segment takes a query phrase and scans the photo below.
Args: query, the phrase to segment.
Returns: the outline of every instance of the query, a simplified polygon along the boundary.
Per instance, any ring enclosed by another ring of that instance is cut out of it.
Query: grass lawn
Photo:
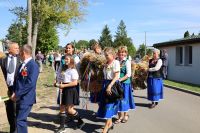
[[[187,90],[189,90],[200,93],[200,86],[190,84],[178,82],[168,80],[164,80],[164,84],[172,86],[181,88]]]
[[[37,97],[37,104],[34,104],[33,109],[32,107],[32,111],[36,110],[43,106],[44,104],[45,106],[47,105],[53,101],[57,101],[55,100],[56,98],[56,91],[54,86],[53,88],[54,75],[54,71],[52,67],[47,66],[43,65],[43,72],[39,74],[39,77],[37,83],[37,87],[36,91]],[[8,123],[5,123],[5,125],[0,125],[0,133],[8,133],[9,129],[9,127]],[[0,119],[1,121],[5,121],[6,120]]]

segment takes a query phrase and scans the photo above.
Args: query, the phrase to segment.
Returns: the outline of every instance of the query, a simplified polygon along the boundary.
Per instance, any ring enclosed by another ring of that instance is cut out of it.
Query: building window
[[[176,64],[178,65],[182,65],[183,63],[183,47],[176,47]]]
[[[192,63],[192,46],[186,46],[185,49],[185,65],[191,65]]]

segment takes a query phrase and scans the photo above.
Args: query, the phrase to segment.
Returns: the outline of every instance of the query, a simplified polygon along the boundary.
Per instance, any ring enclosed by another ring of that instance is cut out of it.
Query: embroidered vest
[[[151,72],[149,72],[148,77],[158,78],[162,78],[161,71],[162,71],[161,68],[157,71]],[[153,59],[149,60],[149,68],[152,68],[156,66],[158,59],[156,62],[152,63],[153,60],[151,60]]]
[[[120,63],[120,78],[124,77],[127,73],[126,62],[128,59],[124,60]],[[121,82],[123,83],[128,83],[126,84],[131,83],[131,78],[130,77],[125,80]]]

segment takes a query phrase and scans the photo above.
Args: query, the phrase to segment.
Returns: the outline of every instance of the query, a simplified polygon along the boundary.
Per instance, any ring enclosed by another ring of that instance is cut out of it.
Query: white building
[[[171,80],[182,82],[195,84],[200,85],[200,34],[199,36],[195,36],[187,38],[179,39],[171,41],[154,44],[153,46],[159,49],[166,49],[168,54],[168,79]]]

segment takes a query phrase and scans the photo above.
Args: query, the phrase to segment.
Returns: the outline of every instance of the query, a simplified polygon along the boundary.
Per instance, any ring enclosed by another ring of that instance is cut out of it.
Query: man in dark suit
[[[20,57],[24,63],[19,67],[17,77],[14,85],[15,91],[11,97],[12,101],[16,101],[16,108],[17,114],[16,112],[17,118],[17,133],[26,133],[28,132],[27,127],[27,118],[30,112],[33,105],[34,104],[36,103],[36,85],[39,73],[39,68],[37,64],[32,58],[32,47],[29,45],[24,45],[20,50]]]
[[[8,96],[10,97],[13,93],[14,89],[13,85],[16,78],[18,68],[20,65],[20,58],[17,56],[19,52],[19,48],[18,44],[14,42],[10,42],[8,45],[8,52],[9,52],[6,57],[0,60],[0,65],[2,69],[4,76],[5,79],[7,83],[8,89]],[[10,133],[14,133],[14,132],[16,128],[16,103],[14,101],[10,100],[9,100],[5,102],[6,109],[8,121],[10,125]]]

